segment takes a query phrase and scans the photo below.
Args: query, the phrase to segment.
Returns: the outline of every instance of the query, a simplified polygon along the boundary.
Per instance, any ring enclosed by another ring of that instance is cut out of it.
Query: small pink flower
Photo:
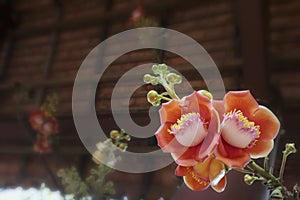
[[[231,167],[243,168],[252,158],[259,158],[267,156],[273,148],[273,140],[277,135],[280,125],[280,123],[276,116],[267,108],[258,104],[249,91],[236,91],[234,92],[228,92],[222,101],[215,101],[214,106],[218,111],[220,116],[223,116],[221,120],[221,135],[219,143],[215,151],[216,158]]]
[[[52,116],[47,115],[47,114],[44,110],[38,109],[40,110],[36,110],[30,113],[29,120],[29,122],[31,126],[34,130],[38,131],[42,134],[46,136],[59,133],[58,132],[58,124],[56,119]]]
[[[38,153],[51,153],[52,151],[52,147],[50,142],[48,138],[49,137],[42,136],[38,136],[38,137],[34,144],[34,151]]]
[[[132,13],[130,19],[132,22],[136,22],[137,21],[144,16],[144,10],[142,6],[138,6]]]
[[[211,154],[217,143],[219,138],[219,120],[218,113],[213,109],[211,101],[209,98],[198,92],[194,92],[190,95],[185,97],[181,100],[173,100],[163,104],[159,112],[160,116],[161,126],[155,134],[158,141],[158,145],[162,148],[163,151],[171,154],[177,164],[184,166],[191,166],[205,159]]]
[[[29,118],[29,122],[31,126],[34,130],[40,130],[43,124],[46,117],[45,112],[39,109],[40,110],[35,110],[31,112]]]
[[[46,136],[54,134],[57,134],[58,132],[58,124],[54,117],[53,119],[48,119],[44,122],[39,130],[40,132]]]

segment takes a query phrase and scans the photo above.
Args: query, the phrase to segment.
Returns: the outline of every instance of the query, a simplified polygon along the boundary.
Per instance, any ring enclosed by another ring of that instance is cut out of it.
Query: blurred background
[[[179,31],[193,38],[207,50],[218,67],[223,78],[226,90],[250,89],[255,98],[262,104],[271,108],[281,120],[282,127],[270,160],[274,165],[274,173],[278,174],[281,162],[281,153],[286,142],[294,142],[299,148],[300,140],[299,125],[300,99],[300,0],[241,1],[237,0],[166,0],[162,1],[144,0],[11,0],[0,0],[0,168],[0,188],[33,187],[39,188],[42,183],[53,190],[65,191],[57,174],[59,169],[74,166],[81,177],[86,177],[95,164],[81,142],[76,131],[72,116],[72,88],[76,74],[83,60],[94,47],[107,38],[122,31],[137,27],[148,26],[165,27]],[[220,195],[209,189],[204,192],[190,192],[174,174],[175,164],[157,171],[141,174],[133,174],[116,171],[109,174],[106,178],[113,181],[116,192],[113,196],[117,198],[140,199],[198,199],[202,197],[213,199],[267,199],[265,189],[260,183],[247,187],[243,182],[243,177],[234,173],[228,177],[229,181],[226,191]],[[99,122],[107,134],[113,129],[122,129],[115,125],[110,108],[110,99],[113,87],[122,74],[138,65],[151,62],[165,63],[185,75],[195,90],[204,89],[206,86],[200,75],[196,73],[187,61],[169,52],[151,50],[147,49],[128,53],[115,60],[104,73],[99,83],[95,101]],[[33,147],[36,143],[36,133],[28,122],[30,113],[41,106],[54,91],[59,98],[55,115],[59,129],[50,152],[46,153]],[[148,110],[150,106],[145,97],[151,86],[143,84],[133,95],[130,102],[130,114],[139,125],[149,124]],[[300,158],[299,153],[289,157],[284,178],[286,186],[291,188],[296,182],[300,183]],[[141,152],[157,149],[155,137],[145,139],[133,138],[128,144],[128,151]],[[124,109],[120,103],[119,111],[121,115]]]

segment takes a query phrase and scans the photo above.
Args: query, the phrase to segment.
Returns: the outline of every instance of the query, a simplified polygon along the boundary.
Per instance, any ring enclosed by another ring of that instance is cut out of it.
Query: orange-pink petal
[[[228,166],[231,167],[244,168],[244,166],[251,160],[250,155],[247,148],[243,149],[241,148],[237,148],[230,145],[223,140],[221,139],[219,142],[219,144],[215,151],[216,158],[224,163]]]
[[[173,100],[166,103],[163,103],[161,109],[159,110],[160,116],[160,120],[161,124],[168,122],[173,123],[175,123],[180,117],[182,113],[181,109],[179,105],[179,101],[175,100]]]
[[[209,186],[209,182],[204,181],[199,178],[195,178],[194,176],[190,175],[186,176],[184,176],[183,179],[188,188],[189,188],[194,191],[201,191],[207,189]]]
[[[220,125],[219,116],[218,112],[214,109],[212,109],[211,112],[211,119],[208,125],[208,133],[205,139],[204,139],[199,151],[198,158],[198,160],[202,160],[209,156],[216,146],[220,137]]]
[[[219,192],[223,192],[226,186],[226,185],[225,167],[223,163],[216,159],[213,159],[210,165],[209,173],[209,177],[211,185],[211,186],[215,191]]]
[[[195,157],[196,157],[198,151],[198,147],[196,146],[197,147],[192,147],[186,148],[188,147],[183,148],[182,146],[181,151],[182,152],[178,152],[172,153],[171,154],[176,163],[183,166],[192,166],[196,164],[197,162]]]
[[[216,159],[212,159],[212,160],[209,167],[209,178],[211,182],[214,182],[216,178],[220,180],[224,175],[225,177],[225,167],[223,163]],[[218,176],[223,175],[220,177]],[[214,183],[212,184],[214,185]],[[216,182],[215,184],[217,184]]]
[[[220,118],[220,121],[222,121],[224,117],[225,109],[224,101],[222,100],[214,100],[212,101],[213,105],[213,106],[218,113]]]
[[[241,110],[245,116],[248,116],[255,111],[258,107],[259,106],[257,102],[251,94],[250,91],[246,90],[247,91],[232,91],[227,93],[224,98],[225,105],[225,109],[226,113],[235,110]]]
[[[213,159],[213,158],[211,155],[210,157],[206,159],[206,160],[202,162],[198,162],[193,168],[194,172],[196,173],[198,177],[200,177],[204,180],[209,180],[210,170],[210,166]]]
[[[191,95],[187,96],[184,98],[184,102],[182,105],[182,111],[183,113],[198,112],[203,119],[203,120],[208,121],[210,120],[210,114],[211,102],[209,98],[197,92],[193,92]]]
[[[253,147],[249,149],[249,152],[251,156],[251,158],[258,158],[265,157],[270,153],[273,148],[274,143],[273,140],[258,140]]]
[[[227,180],[225,175],[219,182],[217,185],[211,185],[211,186],[215,191],[219,193],[224,191],[225,188],[227,184]]]
[[[156,138],[157,138],[158,146],[165,152],[173,153],[174,152],[182,152],[182,149],[186,149],[182,145],[178,143],[173,134],[170,134],[168,131],[170,124],[166,123],[164,124],[162,124],[155,134]]]
[[[274,139],[277,135],[280,127],[280,123],[277,117],[267,108],[263,106],[259,106],[257,110],[252,113],[248,117],[249,120],[254,122],[255,124],[260,126],[260,130],[261,134],[259,139],[262,140],[269,140]]]
[[[175,170],[175,175],[178,176],[184,176],[188,175],[188,171],[187,171],[185,166],[182,166],[178,165]]]
[[[198,191],[207,189],[209,186],[209,180],[204,180],[199,177],[198,176],[193,169],[193,167],[188,167],[178,166],[175,171],[175,174],[178,176],[183,176],[183,179],[188,188],[192,189],[190,190]]]

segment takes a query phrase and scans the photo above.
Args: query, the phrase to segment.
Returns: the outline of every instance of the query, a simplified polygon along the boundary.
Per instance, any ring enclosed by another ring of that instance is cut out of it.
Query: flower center
[[[207,131],[206,124],[200,117],[199,113],[192,112],[192,113],[185,114],[181,116],[182,117],[176,121],[178,122],[172,125],[171,126],[169,130],[170,133],[175,135],[175,137],[179,143],[183,145],[188,147],[195,146],[202,142],[206,135],[207,135]]]
[[[235,147],[242,148],[249,148],[253,147],[260,135],[260,127],[253,122],[249,121],[243,114],[240,110],[235,110],[227,113],[224,117],[224,119],[221,126],[222,131],[222,138],[229,144]]]

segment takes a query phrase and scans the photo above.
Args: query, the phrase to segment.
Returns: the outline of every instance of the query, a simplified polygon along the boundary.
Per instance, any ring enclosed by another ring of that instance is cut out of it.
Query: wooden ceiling
[[[52,187],[59,187],[59,182],[55,174],[58,168],[73,164],[84,174],[92,164],[86,151],[78,137],[73,121],[71,107],[72,88],[76,74],[83,60],[93,48],[108,37],[134,27],[129,21],[130,14],[138,5],[142,5],[147,16],[157,21],[160,26],[176,30],[188,35],[200,43],[208,52],[219,68],[227,90],[250,89],[255,97],[263,104],[268,106],[281,117],[283,134],[280,138],[275,159],[275,172],[281,161],[281,152],[286,142],[294,142],[300,144],[298,125],[300,106],[300,0],[275,0],[265,1],[255,0],[246,2],[229,0],[197,1],[163,0],[165,1],[137,0],[128,1],[118,0],[16,0],[12,1],[3,1],[0,8],[5,17],[1,17],[0,70],[0,106],[0,187],[18,186],[39,186],[42,180]],[[96,96],[96,110],[101,124],[107,132],[112,129],[117,129],[111,114],[110,105],[111,92],[117,80],[127,71],[140,64],[152,62],[164,62],[184,74],[195,90],[207,87],[201,77],[193,72],[192,66],[183,59],[168,52],[161,52],[157,55],[151,50],[129,52],[116,60],[103,75],[100,81]],[[49,155],[37,155],[32,150],[32,132],[28,126],[27,119],[29,112],[40,105],[46,94],[55,90],[61,98],[57,113],[60,129],[60,147],[57,153]],[[170,198],[175,187],[179,182],[173,175],[174,165],[154,173],[134,175],[123,173],[111,177],[116,180],[119,194],[129,194],[134,200],[144,195],[148,199],[156,199],[160,196]],[[131,116],[142,125],[149,121],[147,113],[149,106],[145,98],[149,86],[143,85],[135,92],[130,104]],[[286,174],[286,183],[291,186],[300,180],[300,157],[298,153],[289,159]],[[17,83],[30,88],[30,99],[18,103],[14,100],[15,84]],[[130,149],[137,150],[142,147],[155,148],[156,142],[152,139],[134,139],[130,144]],[[150,189],[140,184],[152,185]],[[119,113],[123,112],[121,103]],[[159,177],[169,177],[163,180]]]

